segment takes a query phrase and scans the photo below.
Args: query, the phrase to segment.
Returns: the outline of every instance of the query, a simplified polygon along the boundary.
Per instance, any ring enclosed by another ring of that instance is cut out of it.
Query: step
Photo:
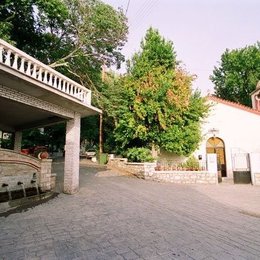
[[[227,184],[234,184],[234,179],[233,178],[223,177],[222,178],[222,182],[220,183]]]

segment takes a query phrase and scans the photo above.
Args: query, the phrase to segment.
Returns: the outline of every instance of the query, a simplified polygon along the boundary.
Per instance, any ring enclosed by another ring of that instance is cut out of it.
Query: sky
[[[181,61],[185,69],[193,75],[197,75],[197,79],[193,84],[193,88],[198,88],[203,95],[214,92],[214,84],[208,79],[212,73],[214,66],[218,66],[221,56],[226,49],[235,49],[255,44],[260,38],[260,0],[129,0],[102,0],[116,8],[120,7],[126,12],[127,6],[129,1],[127,13],[129,29],[128,40],[123,49],[123,53],[128,60],[135,52],[140,50],[140,43],[145,34],[147,29],[151,27],[158,29],[161,35],[168,40],[172,41],[177,55],[177,59]]]

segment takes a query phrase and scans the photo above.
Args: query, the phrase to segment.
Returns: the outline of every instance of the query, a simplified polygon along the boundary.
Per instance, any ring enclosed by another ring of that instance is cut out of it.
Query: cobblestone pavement
[[[96,173],[102,169],[85,166],[81,168],[80,181],[81,187],[80,192],[75,195],[68,195],[62,194],[47,203],[32,208],[25,212],[13,214],[6,217],[0,217],[0,259],[123,259],[146,259],[150,260],[159,259],[260,259],[260,218],[240,213],[237,209],[220,203],[207,196],[191,186],[158,183],[127,177],[97,177]]]

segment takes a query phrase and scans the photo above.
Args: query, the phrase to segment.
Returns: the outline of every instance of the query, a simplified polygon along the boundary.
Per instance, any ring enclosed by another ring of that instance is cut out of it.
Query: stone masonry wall
[[[128,162],[126,158],[111,158],[113,159],[109,159],[108,166],[110,165],[116,168],[121,169],[125,171],[133,174],[137,176],[137,177],[144,178],[144,163],[134,163]]]
[[[156,163],[128,163],[126,158],[115,158],[114,159],[110,159],[109,164],[113,166],[124,170],[130,172],[138,177],[148,180],[164,182],[180,183],[185,184],[217,184],[218,182],[217,173],[213,173],[206,171],[155,171]]]
[[[210,173],[206,171],[156,171],[145,174],[145,179],[157,181],[162,182],[167,182],[185,184],[217,184],[218,182],[216,174]]]
[[[0,192],[5,192],[6,188],[1,186],[4,184],[8,184],[8,188],[11,190],[21,189],[20,188],[17,183],[22,182],[26,188],[32,186],[31,180],[36,178],[38,186],[44,191],[50,190],[53,188],[53,184],[54,180],[51,173],[51,164],[52,160],[48,159],[43,160],[39,160],[31,156],[26,155],[10,150],[4,149],[0,149]]]

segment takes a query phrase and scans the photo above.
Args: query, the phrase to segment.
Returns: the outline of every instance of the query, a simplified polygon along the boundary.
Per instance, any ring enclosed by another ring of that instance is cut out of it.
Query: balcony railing
[[[91,105],[91,91],[74,81],[65,76],[39,61],[28,55],[22,51],[16,48],[4,41],[0,39],[0,63],[34,79],[49,86],[62,92],[78,100],[87,105]]]

